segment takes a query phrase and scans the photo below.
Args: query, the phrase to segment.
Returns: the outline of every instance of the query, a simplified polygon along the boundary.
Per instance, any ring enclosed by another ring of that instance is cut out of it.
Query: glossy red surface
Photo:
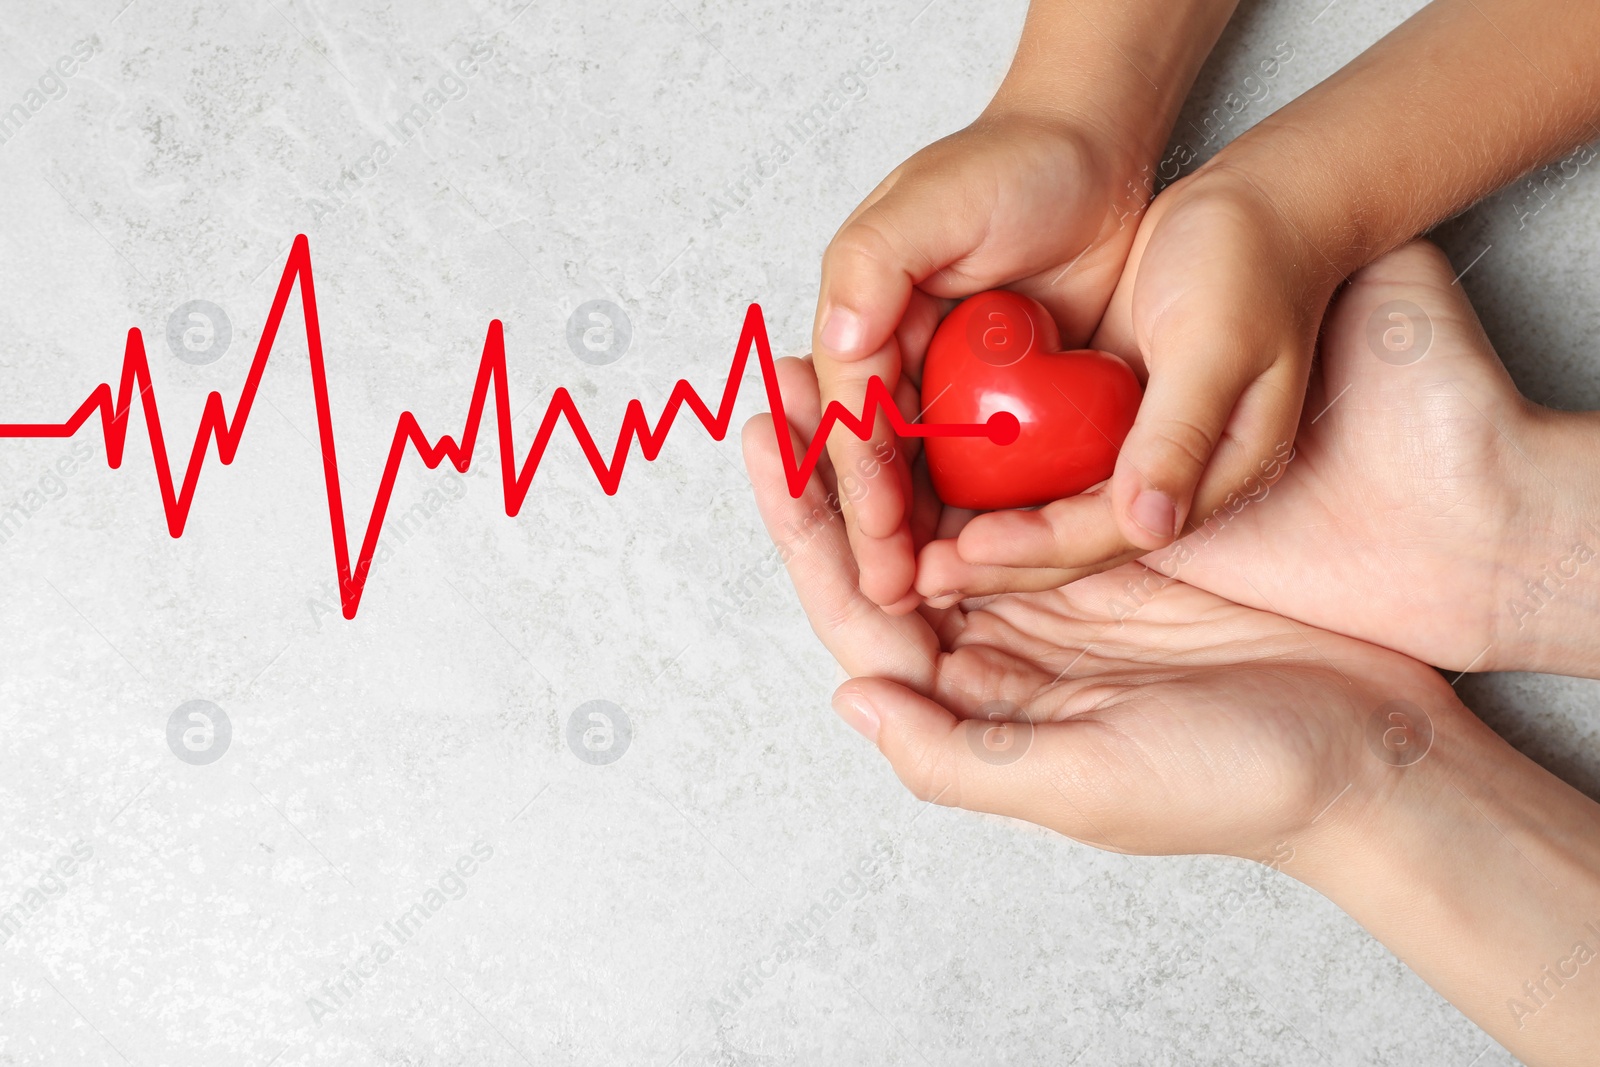
[[[995,432],[992,439],[943,437],[928,438],[924,444],[936,492],[947,505],[984,510],[1032,506],[1074,495],[1108,478],[1137,411],[1143,392],[1132,370],[1117,356],[1093,350],[1059,351],[1059,330],[1045,309],[1034,299],[1004,290],[991,290],[963,300],[940,324],[929,346],[922,381],[923,420],[932,423],[990,423],[998,432],[1006,427],[1002,412],[1016,416],[1016,440],[1003,444],[1009,433]]]

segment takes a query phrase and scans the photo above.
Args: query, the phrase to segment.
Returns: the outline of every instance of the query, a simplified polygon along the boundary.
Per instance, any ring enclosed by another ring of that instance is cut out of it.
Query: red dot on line
[[[994,443],[1000,445],[1008,445],[1015,442],[1020,434],[1020,423],[1016,416],[1010,412],[1000,411],[990,416],[986,423],[989,439]]]

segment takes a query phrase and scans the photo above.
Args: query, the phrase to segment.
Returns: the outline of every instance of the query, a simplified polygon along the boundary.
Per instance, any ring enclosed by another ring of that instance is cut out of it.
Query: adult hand
[[[1259,858],[1287,836],[1305,831],[1342,789],[1382,767],[1369,751],[1364,730],[1377,709],[1399,700],[1410,706],[1448,707],[1454,699],[1438,674],[1394,652],[1292,624],[1282,618],[1231,603],[1134,564],[1055,590],[997,596],[978,604],[892,615],[865,597],[826,463],[799,500],[789,496],[769,416],[759,416],[746,429],[744,450],[760,508],[818,636],[854,678],[835,696],[838,712],[877,744],[906,785],[920,797],[1030,820],[1107,849],[1147,853],[1215,852]],[[816,429],[821,403],[807,362],[785,359],[779,373],[799,449]],[[1148,591],[1141,610],[1127,618],[1119,610],[1128,581]]]
[[[852,676],[833,697],[837,713],[878,746],[902,781],[921,799],[1028,820],[1105,849],[1141,853],[1224,853],[1260,860],[1316,888],[1352,915],[1453,1003],[1531,1066],[1580,1063],[1600,1040],[1600,984],[1580,981],[1600,936],[1600,806],[1518,754],[1466,710],[1436,672],[1397,653],[1241,606],[1134,563],[1057,590],[996,596],[981,603],[892,615],[865,598],[826,464],[798,500],[790,498],[769,415],[746,428],[745,451],[759,506],[817,635]],[[779,367],[798,446],[815,431],[821,406],[807,362],[787,359]],[[1140,607],[1129,615],[1123,598],[1130,587],[1141,590]]]

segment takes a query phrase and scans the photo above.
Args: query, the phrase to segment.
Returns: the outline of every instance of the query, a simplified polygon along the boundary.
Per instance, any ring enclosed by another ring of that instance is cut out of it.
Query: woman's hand
[[[1304,833],[1340,792],[1384,767],[1369,749],[1369,723],[1387,707],[1455,707],[1447,685],[1434,672],[1401,655],[1236,605],[1134,564],[1055,590],[1000,596],[964,607],[891,615],[861,593],[847,532],[834,506],[831,470],[820,470],[800,500],[789,497],[768,415],[746,427],[745,454],[764,519],[785,560],[815,631],[853,678],[835,697],[840,714],[877,743],[907,787],[925,799],[1027,819],[1107,849],[1146,853],[1213,852],[1260,858],[1288,836]],[[800,448],[815,429],[820,409],[815,383],[805,361],[784,360],[779,375]]]
[[[852,676],[834,695],[838,714],[877,745],[905,785],[925,800],[1029,820],[1104,849],[1141,853],[1224,853],[1263,861],[1326,894],[1495,1038],[1531,1065],[1582,1064],[1600,1042],[1600,844],[1600,807],[1514,751],[1466,710],[1435,671],[1393,652],[1243,607],[1134,563],[1058,590],[1004,595],[954,608],[891,615],[864,596],[827,467],[815,474],[801,500],[789,497],[769,415],[746,428],[745,451],[759,505],[817,635]],[[814,431],[821,409],[808,363],[785,359],[779,369],[796,435],[803,441]],[[1312,589],[1321,577],[1310,567],[1298,579]]]

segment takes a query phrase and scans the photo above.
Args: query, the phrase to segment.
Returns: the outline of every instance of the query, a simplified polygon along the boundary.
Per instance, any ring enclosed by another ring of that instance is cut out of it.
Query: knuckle
[[[836,634],[849,632],[880,609],[860,593],[852,593],[827,606],[819,612],[812,628],[824,642]]]
[[[865,263],[873,265],[886,265],[894,260],[893,244],[883,230],[865,217],[850,221],[837,233],[824,254],[824,270],[835,271],[857,263]]]
[[[898,771],[903,784],[919,801],[957,807],[961,793],[959,769],[947,746],[929,742],[920,745],[917,750]]]
[[[1141,450],[1153,455],[1156,463],[1170,472],[1189,478],[1197,476],[1208,464],[1214,449],[1213,437],[1201,426],[1181,418],[1169,418],[1146,431]]]

